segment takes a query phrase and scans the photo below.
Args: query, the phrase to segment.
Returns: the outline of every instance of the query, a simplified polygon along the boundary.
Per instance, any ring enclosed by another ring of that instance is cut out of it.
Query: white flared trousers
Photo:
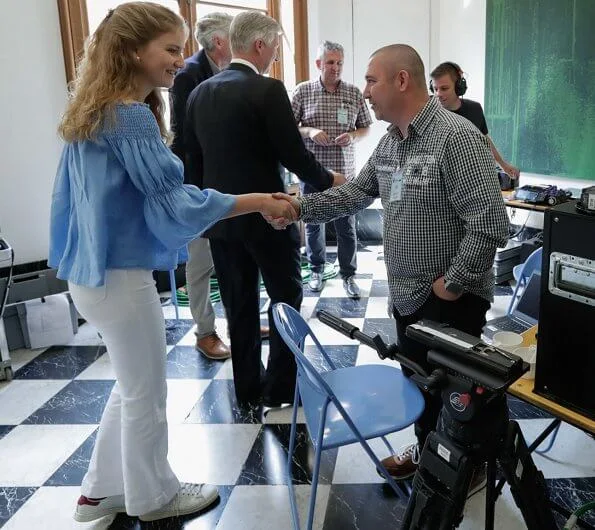
[[[150,271],[137,269],[111,269],[106,272],[105,285],[94,288],[79,286],[69,283],[70,292],[77,309],[86,320],[98,330],[104,341],[117,379],[102,417],[89,467],[81,485],[82,495],[95,498],[124,494],[127,513],[132,516],[145,514],[166,504],[178,492],[179,482],[167,461],[168,439],[166,412],[166,351],[165,324],[159,297]]]

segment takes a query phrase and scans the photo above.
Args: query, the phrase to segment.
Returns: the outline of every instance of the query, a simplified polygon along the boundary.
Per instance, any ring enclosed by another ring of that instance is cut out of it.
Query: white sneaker
[[[81,495],[78,500],[74,515],[74,519],[78,522],[89,522],[100,518],[109,515],[126,512],[125,506],[124,495],[109,496],[107,497],[94,499]]]
[[[138,517],[142,521],[153,521],[166,518],[180,516],[194,513],[204,509],[215,501],[219,496],[218,490],[215,486],[204,484],[181,483],[180,489],[173,499],[161,508]]]
[[[320,292],[323,288],[323,273],[315,272],[311,272],[311,274],[309,282],[309,288],[314,292]]]

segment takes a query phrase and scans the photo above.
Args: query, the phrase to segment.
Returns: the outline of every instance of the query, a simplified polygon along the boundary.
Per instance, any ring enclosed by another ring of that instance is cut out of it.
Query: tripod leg
[[[418,469],[413,480],[413,488],[402,528],[409,530],[452,530],[461,522],[463,510],[469,485],[473,471],[473,463],[466,453],[436,432],[432,432],[427,439],[422,452]]]
[[[512,495],[523,516],[529,530],[556,530],[557,528],[550,506],[547,491],[547,487],[543,474],[536,468],[518,423],[510,420],[504,448],[499,458],[499,462],[507,482],[510,484]]]
[[[489,458],[487,464],[487,481],[485,505],[485,530],[494,530],[495,512],[495,504],[497,500],[498,493],[496,490],[496,462],[494,458]]]

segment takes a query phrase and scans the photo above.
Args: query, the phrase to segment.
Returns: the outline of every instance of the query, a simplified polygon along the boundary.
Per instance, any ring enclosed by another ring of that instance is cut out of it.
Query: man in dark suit
[[[201,46],[201,50],[185,60],[185,66],[176,75],[173,86],[170,90],[171,102],[171,124],[174,135],[171,149],[185,163],[186,149],[184,141],[184,123],[188,97],[195,87],[228,66],[231,59],[231,53],[229,43],[229,29],[233,17],[225,13],[214,12],[201,18],[196,22],[195,37]],[[215,327],[215,315],[210,298],[210,278],[214,268],[208,238],[197,238],[188,245],[188,260],[186,264],[186,276],[190,310],[197,326],[196,335],[196,349],[210,359],[223,360],[231,356],[230,349],[217,334]]]
[[[230,30],[232,61],[227,70],[201,84],[190,96],[187,110],[186,135],[191,180],[225,193],[272,192],[284,190],[282,165],[316,189],[322,190],[345,181],[344,176],[325,170],[306,148],[298,130],[284,85],[279,81],[265,76],[278,53],[280,27],[275,20],[257,11],[245,11],[235,17]],[[270,353],[265,376],[261,383],[261,342],[259,334],[259,270],[272,304],[284,301],[299,310],[302,296],[298,230],[293,226],[282,232],[274,231],[260,215],[248,215],[241,218],[220,222],[207,231],[229,323],[236,398],[243,402],[255,402],[262,396],[265,406],[276,406],[293,401],[296,368],[293,356],[271,324]],[[271,310],[268,321],[272,323]]]

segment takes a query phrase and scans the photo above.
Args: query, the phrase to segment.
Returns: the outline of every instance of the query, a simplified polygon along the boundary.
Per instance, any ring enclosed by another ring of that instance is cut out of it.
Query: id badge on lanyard
[[[338,124],[343,125],[347,125],[348,123],[348,113],[347,109],[342,106],[342,107],[338,108],[337,111],[337,120]]]
[[[400,201],[402,200],[403,184],[403,168],[399,167],[392,173],[391,178],[390,202]]]

